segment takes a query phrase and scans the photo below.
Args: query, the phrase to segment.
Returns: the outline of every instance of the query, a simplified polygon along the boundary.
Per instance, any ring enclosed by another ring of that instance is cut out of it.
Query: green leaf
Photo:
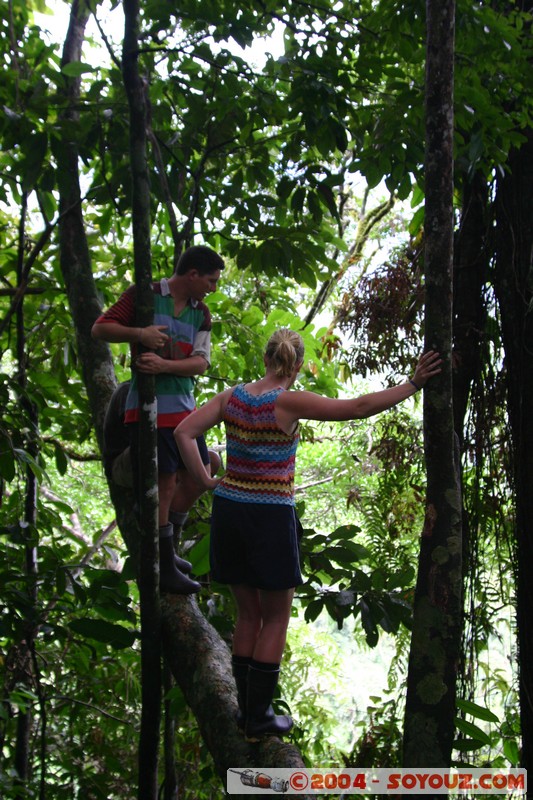
[[[388,591],[398,588],[403,588],[411,586],[415,577],[415,569],[411,566],[409,566],[404,569],[387,576],[386,587]]]
[[[359,606],[361,614],[361,620],[366,636],[366,641],[370,647],[374,647],[377,645],[379,638],[379,634],[368,605],[362,598],[359,602]]]
[[[20,461],[23,462],[29,466],[34,474],[38,479],[39,481],[43,482],[47,477],[45,472],[33,457],[21,449],[15,448],[14,452]]]
[[[195,575],[204,575],[208,573],[210,568],[209,554],[210,538],[210,534],[206,534],[197,542],[187,554],[187,559],[190,560],[193,566],[193,571]]]
[[[41,173],[44,159],[46,155],[48,140],[46,133],[40,132],[36,132],[23,142],[23,146],[25,150],[25,157],[22,166],[23,177],[22,182],[22,188],[27,191],[32,190],[35,186]]]
[[[473,739],[456,739],[453,744],[453,749],[462,752],[471,752],[480,749],[485,746],[484,743],[479,740]]]
[[[318,618],[324,607],[324,600],[321,598],[313,600],[309,603],[305,609],[304,616],[307,623],[312,622]]]
[[[187,706],[185,698],[181,689],[179,686],[173,686],[167,693],[164,699],[170,703],[170,711],[174,718],[180,718],[187,712]]]
[[[324,555],[340,564],[352,564],[354,561],[354,555],[348,547],[338,546],[329,546],[324,549]]]
[[[55,460],[57,469],[60,475],[65,475],[67,471],[68,467],[68,460],[64,450],[60,445],[56,443],[55,448]]]
[[[417,209],[412,218],[409,224],[408,229],[411,236],[416,236],[424,222],[425,214],[425,206],[423,205]]]
[[[0,476],[9,483],[15,478],[16,470],[16,462],[12,450],[5,450],[0,453]]]
[[[515,740],[507,739],[503,743],[503,751],[505,756],[510,763],[514,766],[520,764],[520,749],[517,742]]]
[[[489,745],[490,743],[490,739],[489,735],[476,725],[460,718],[455,718],[455,725],[457,729],[470,738],[480,741],[484,744]]]
[[[95,640],[110,645],[116,649],[121,649],[132,646],[137,637],[134,632],[120,625],[102,620],[81,618],[70,621],[69,627],[73,632],[86,638]]]
[[[471,701],[461,699],[457,699],[456,703],[457,707],[466,713],[478,719],[495,723],[499,723],[499,719],[495,714],[485,707]]]
[[[68,77],[78,77],[85,73],[90,72],[96,72],[96,69],[85,63],[77,61],[72,61],[62,67],[62,74]]]
[[[298,213],[302,211],[303,206],[306,194],[306,188],[299,186],[295,191],[292,196],[290,205],[293,212]]]
[[[369,575],[359,569],[355,569],[352,576],[351,587],[356,591],[361,592],[365,592],[371,590],[371,579]]]
[[[378,568],[371,573],[371,581],[373,589],[379,591],[385,589],[386,579],[386,574],[382,568]]]

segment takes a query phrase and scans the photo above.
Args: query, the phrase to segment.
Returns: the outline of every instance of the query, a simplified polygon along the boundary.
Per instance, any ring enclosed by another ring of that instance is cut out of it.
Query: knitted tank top
[[[294,479],[295,457],[299,436],[298,429],[290,436],[280,429],[275,419],[275,400],[284,389],[277,388],[258,396],[251,395],[241,383],[234,390],[228,402],[225,412],[227,471],[215,490],[215,494],[237,502],[294,505]]]

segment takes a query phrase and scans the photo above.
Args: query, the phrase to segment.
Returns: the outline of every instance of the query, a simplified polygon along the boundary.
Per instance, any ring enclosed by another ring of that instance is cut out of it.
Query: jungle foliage
[[[143,3],[141,60],[150,112],[151,242],[153,278],[168,275],[184,245],[203,241],[222,252],[228,262],[219,291],[208,299],[214,322],[211,372],[198,383],[198,403],[239,380],[254,379],[261,367],[263,341],[280,324],[299,328],[308,354],[300,385],[328,395],[365,390],[361,378],[391,382],[410,373],[424,336],[424,3],[389,0],[316,4],[184,1],[180,6],[150,0]],[[79,207],[99,302],[107,307],[133,278],[128,111],[121,70],[123,23],[119,2],[61,2],[61,13],[92,20],[80,60],[65,60],[51,30],[55,21],[45,0],[9,0],[0,7],[0,175],[0,404],[0,539],[1,743],[0,792],[4,797],[131,798],[136,781],[139,716],[139,601],[131,560],[119,533],[99,459],[98,426],[88,396],[82,331],[73,324],[72,297],[82,305],[89,294],[82,282],[67,288],[59,230],[71,208],[60,205],[74,181],[65,154],[73,145],[82,195]],[[527,525],[521,540],[515,525],[517,451],[510,426],[507,369],[512,350],[502,331],[502,315],[521,317],[532,287],[524,278],[520,302],[503,293],[512,267],[502,276],[495,241],[504,224],[495,204],[504,182],[521,173],[532,196],[524,152],[531,138],[531,4],[458,0],[456,11],[455,104],[455,384],[456,432],[460,439],[464,518],[465,605],[454,758],[497,766],[524,764],[516,673],[505,666],[506,657],[516,659],[516,633],[512,614],[518,570],[517,541],[533,541]],[[298,594],[297,612],[325,654],[324,628],[370,649],[389,639],[396,650],[383,696],[372,696],[353,740],[339,744],[331,735],[339,716],[354,719],[336,694],[329,707],[316,702],[299,626],[289,647],[283,690],[298,721],[293,740],[309,764],[328,759],[357,766],[401,764],[403,692],[425,487],[421,407],[407,405],[374,421],[337,427],[304,425],[297,496],[306,534],[302,546],[306,583]],[[219,798],[219,777],[182,692],[167,674],[167,711],[176,729],[172,759],[180,798]],[[208,580],[206,552],[210,500],[203,498],[185,534],[196,573]],[[201,610],[225,641],[231,640],[231,602],[224,588],[210,584],[199,600]],[[282,30],[284,54],[255,63],[247,47]],[[112,346],[116,381],[128,378],[127,348]],[[494,664],[493,642],[502,642],[504,656]],[[532,363],[525,358],[520,375],[525,387]],[[80,90],[73,114],[70,93],[75,84]],[[474,212],[480,214],[474,235],[468,226]]]

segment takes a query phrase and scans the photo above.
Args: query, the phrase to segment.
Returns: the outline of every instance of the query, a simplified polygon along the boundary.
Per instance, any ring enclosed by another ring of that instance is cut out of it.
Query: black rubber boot
[[[174,558],[175,564],[177,569],[182,572],[188,574],[192,571],[192,563],[182,558],[175,554]]]
[[[178,548],[179,546],[183,526],[188,516],[188,512],[176,512],[171,509],[169,512],[169,523],[171,523],[173,527],[173,538],[175,547]],[[174,558],[177,569],[182,572],[188,574],[192,571],[192,563],[175,554]]]
[[[251,659],[247,657],[243,657],[232,655],[232,672],[235,680],[237,691],[237,696],[239,709],[237,713],[236,720],[237,724],[240,729],[244,729],[244,722],[246,714],[247,702],[248,672],[249,666]]]
[[[263,736],[270,735],[282,736],[287,734],[293,726],[293,719],[287,715],[275,715],[271,704],[279,675],[279,669],[268,671],[258,669],[250,665],[248,675],[247,708],[245,727],[245,737],[247,741],[259,741]]]
[[[176,558],[173,541],[173,526],[169,524],[159,528],[160,574],[160,591],[166,593],[187,595],[195,593],[199,591],[201,587],[199,583],[191,579],[177,568],[175,558]]]

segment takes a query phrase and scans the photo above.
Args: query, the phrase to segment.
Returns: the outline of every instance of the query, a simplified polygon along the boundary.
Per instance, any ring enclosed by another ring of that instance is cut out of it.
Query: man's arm
[[[200,355],[196,356],[184,356],[183,359],[175,360],[163,359],[155,353],[147,352],[141,354],[135,359],[134,366],[139,372],[156,375],[162,373],[186,377],[191,377],[204,374],[208,367],[208,363],[204,357]]]
[[[169,339],[168,335],[164,332],[167,326],[159,326],[153,325],[142,328],[137,326],[129,326],[116,322],[102,322],[96,321],[93,326],[91,331],[93,338],[103,340],[112,343],[128,343],[133,344],[138,343],[150,349],[158,349],[164,346]]]
[[[155,350],[164,346],[169,339],[168,335],[164,333],[166,326],[152,325],[142,328],[135,324],[135,301],[136,291],[135,286],[130,286],[109,309],[102,314],[94,323],[91,331],[93,338],[102,340],[112,343],[128,343],[132,345],[140,344],[144,347]]]

